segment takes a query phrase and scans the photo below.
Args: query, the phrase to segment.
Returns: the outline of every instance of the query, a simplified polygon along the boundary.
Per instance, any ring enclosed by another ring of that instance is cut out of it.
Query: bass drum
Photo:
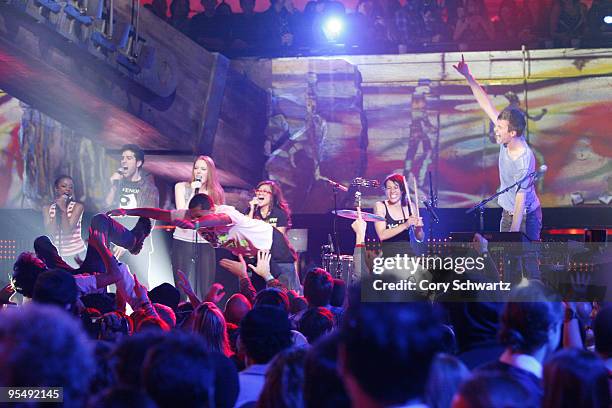
[[[340,279],[344,281],[348,286],[357,280],[355,273],[354,266],[353,256],[348,255],[322,254],[322,267],[331,274],[333,278]]]

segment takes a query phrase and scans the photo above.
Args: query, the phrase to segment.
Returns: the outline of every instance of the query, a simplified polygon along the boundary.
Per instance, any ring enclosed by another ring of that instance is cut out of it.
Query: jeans
[[[294,263],[276,263],[272,262],[270,266],[271,268],[271,272],[279,281],[282,284],[289,290],[295,290],[298,294],[302,294],[302,289],[295,265]]]
[[[48,268],[61,268],[69,271],[74,274],[87,273],[103,273],[106,271],[105,266],[97,250],[92,246],[88,244],[86,255],[83,263],[79,268],[75,269],[71,267],[62,259],[57,250],[48,237],[44,236],[40,236],[35,240],[34,245],[35,251],[38,257],[44,261]],[[97,214],[92,219],[90,229],[99,231],[106,239],[108,245],[111,243],[127,248],[131,248],[135,241],[135,237],[131,231],[104,214]]]
[[[520,231],[526,234],[531,241],[540,241],[540,234],[542,227],[542,210],[540,206],[537,209],[523,216]],[[500,232],[509,232],[512,224],[513,216],[507,211],[503,209],[500,225]]]
[[[532,279],[540,279],[540,273],[538,261],[538,254],[535,245],[523,244],[523,254],[516,263],[511,260],[507,262],[507,270],[504,274],[506,278],[505,280],[514,283],[519,283],[523,276]],[[539,241],[542,227],[542,209],[540,207],[523,216],[521,224],[520,231],[526,234],[529,239],[533,242]],[[509,232],[511,228],[513,216],[507,211],[503,209],[500,225],[500,232]]]

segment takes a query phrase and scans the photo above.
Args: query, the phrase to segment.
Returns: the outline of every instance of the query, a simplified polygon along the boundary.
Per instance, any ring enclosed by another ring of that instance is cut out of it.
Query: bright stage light
[[[324,22],[323,27],[323,31],[328,41],[332,42],[337,40],[342,32],[344,28],[344,23],[342,19],[338,17],[330,17]]]
[[[606,15],[605,17],[604,15],[603,21],[607,24],[612,24],[612,15]]]

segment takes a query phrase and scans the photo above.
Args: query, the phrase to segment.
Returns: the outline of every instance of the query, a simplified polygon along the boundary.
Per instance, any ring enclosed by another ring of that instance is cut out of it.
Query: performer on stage
[[[214,247],[202,237],[197,234],[195,230],[176,227],[173,237],[172,252],[172,263],[175,282],[178,282],[177,270],[181,270],[186,274],[192,288],[200,299],[204,298],[210,286],[214,283],[216,266]],[[183,210],[188,208],[188,204],[195,194],[204,193],[208,195],[216,206],[224,203],[224,192],[218,180],[216,167],[212,158],[205,156],[198,156],[194,162],[192,172],[191,180],[187,182],[178,182],[175,186],[175,201],[177,210]]]
[[[123,146],[121,150],[121,168],[111,176],[110,180],[112,185],[105,202],[109,207],[132,208],[146,206],[155,207],[159,206],[159,193],[151,175],[145,174],[142,169],[145,159],[145,154],[137,145],[129,144]],[[131,271],[135,272],[139,281],[148,288],[149,284],[148,275],[150,260],[150,256],[153,251],[152,237],[144,241],[144,247],[138,256],[127,253],[125,248],[115,246],[113,252],[117,259],[129,265]],[[131,229],[135,226],[137,218],[127,218],[118,221],[127,228]]]
[[[45,227],[61,256],[65,258],[67,263],[71,266],[76,268],[78,265],[74,258],[78,254],[83,260],[86,249],[85,244],[81,235],[81,227],[84,205],[74,200],[74,183],[72,178],[67,175],[61,175],[54,181],[54,191],[55,199],[51,204],[43,206],[43,215]]]
[[[287,230],[291,226],[290,209],[288,204],[284,198],[282,191],[277,183],[271,180],[266,180],[259,183],[255,190],[255,197],[249,203],[250,208],[248,214],[250,218],[258,219],[267,222],[277,229],[285,235]]]
[[[421,217],[416,216],[417,212],[415,204],[409,207],[409,199],[406,182],[403,175],[395,173],[388,176],[384,182],[384,187],[387,200],[376,202],[374,209],[375,214],[385,218],[385,221],[381,221],[375,222],[375,228],[379,239],[383,242],[410,242],[411,238],[420,241],[424,239],[423,221]]]
[[[255,196],[249,203],[250,207],[247,216],[251,218],[264,221],[273,226],[275,230],[281,233],[286,242],[287,246],[291,247],[286,236],[287,229],[291,227],[291,222],[289,205],[285,200],[282,191],[277,183],[271,180],[265,180],[258,184],[255,191]],[[300,282],[296,267],[296,262],[292,263],[278,263],[274,266],[279,269],[277,273],[279,281],[289,289],[301,292]]]
[[[454,67],[459,73],[465,77],[476,99],[480,106],[495,124],[495,132],[496,142],[500,144],[499,163],[500,191],[515,183],[534,171],[536,162],[534,154],[524,138],[526,123],[524,116],[519,109],[508,108],[499,112],[487,94],[470,73],[469,69],[462,56],[462,60]],[[533,241],[539,240],[542,226],[542,213],[539,199],[536,193],[533,180],[528,180],[522,184],[518,190],[511,190],[503,194],[497,200],[503,210],[500,225],[500,231],[504,232],[513,231],[522,231]]]
[[[282,281],[285,269],[293,266],[295,259],[295,253],[290,247],[285,237],[275,228],[263,221],[249,218],[231,206],[223,205],[215,206],[211,199],[205,194],[201,193],[195,195],[190,201],[187,210],[167,210],[156,208],[115,209],[107,213],[112,216],[139,216],[164,221],[188,229],[199,229],[214,228],[217,244],[230,250],[235,255],[241,255],[255,256],[258,250],[270,250],[271,256],[271,271],[274,277]]]

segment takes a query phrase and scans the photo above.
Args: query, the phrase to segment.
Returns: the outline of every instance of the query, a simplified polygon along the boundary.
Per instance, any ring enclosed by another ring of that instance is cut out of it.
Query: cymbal
[[[353,219],[358,219],[358,212],[355,210],[342,209],[337,211],[337,215],[344,218]],[[369,222],[385,221],[385,218],[374,214],[362,211],[361,216],[364,221]],[[332,213],[336,213],[334,210]]]

